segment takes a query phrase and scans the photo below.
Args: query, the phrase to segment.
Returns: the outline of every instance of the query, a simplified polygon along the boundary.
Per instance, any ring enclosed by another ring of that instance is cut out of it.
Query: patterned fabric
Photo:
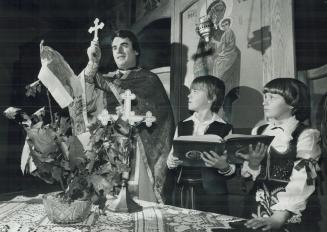
[[[264,180],[266,179],[285,183],[289,182],[289,179],[291,175],[295,160],[297,159],[297,144],[299,136],[304,130],[308,128],[308,127],[300,123],[298,125],[292,134],[292,138],[288,148],[285,152],[281,153],[277,151],[274,147],[271,147],[268,153],[268,156],[266,156],[261,165],[261,171],[258,177],[259,180]],[[262,128],[266,128],[268,125],[264,125],[258,128],[258,132],[263,132]]]
[[[282,192],[285,192],[285,186],[281,186],[280,184],[271,184],[273,183],[267,184],[263,183],[257,187],[256,196],[257,208],[256,215],[263,217],[267,217],[272,216],[273,212],[272,210],[272,206],[278,203],[278,194]],[[288,220],[288,223],[300,223],[301,221],[301,215],[295,214]]]
[[[190,231],[206,231],[207,228],[214,227],[228,228],[228,222],[241,220],[235,217],[203,212],[199,211],[179,208],[171,206],[146,202],[140,201],[139,203],[144,206],[142,211],[134,213],[117,213],[106,211],[104,215],[99,216],[97,207],[93,206],[91,215],[84,222],[77,224],[60,225],[51,223],[46,216],[42,202],[42,194],[35,197],[29,197],[19,196],[7,201],[0,201],[0,228],[9,228],[8,231],[34,232],[86,232],[90,231],[95,232],[109,231],[116,232],[139,232],[144,231],[149,232],[153,231],[160,232],[169,231],[173,232]]]

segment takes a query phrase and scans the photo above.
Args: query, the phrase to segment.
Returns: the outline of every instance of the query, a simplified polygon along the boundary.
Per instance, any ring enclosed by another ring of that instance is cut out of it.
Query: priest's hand
[[[171,152],[168,156],[167,161],[168,162],[166,162],[169,169],[173,169],[179,166],[182,162],[181,160],[180,160],[176,157],[172,155],[172,154]]]
[[[94,41],[91,41],[91,45],[90,46],[87,50],[87,54],[89,59],[89,62],[96,64],[99,64],[101,59],[101,50],[99,46],[99,43]]]

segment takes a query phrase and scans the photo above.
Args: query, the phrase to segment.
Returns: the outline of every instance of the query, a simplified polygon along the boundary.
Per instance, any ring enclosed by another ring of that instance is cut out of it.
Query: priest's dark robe
[[[171,145],[174,132],[174,122],[172,110],[169,99],[159,78],[153,73],[147,70],[140,68],[128,71],[123,75],[118,78],[117,71],[106,74],[101,74],[97,73],[94,77],[89,77],[81,73],[79,77],[85,79],[85,95],[87,106],[87,110],[90,121],[94,120],[94,116],[101,112],[102,109],[107,109],[110,114],[116,114],[116,107],[121,105],[121,100],[118,95],[128,89],[136,95],[136,99],[132,101],[132,110],[137,115],[145,115],[146,111],[151,111],[152,115],[156,117],[156,122],[149,128],[143,125],[139,128],[139,135],[137,151],[140,156],[137,158],[140,162],[136,160],[136,164],[132,169],[132,173],[135,175],[129,183],[130,188],[138,188],[139,199],[160,202],[164,202],[164,195],[163,191],[166,179],[166,171],[167,173],[166,161]],[[133,187],[133,181],[138,185]],[[154,200],[151,192],[151,190],[154,194]]]

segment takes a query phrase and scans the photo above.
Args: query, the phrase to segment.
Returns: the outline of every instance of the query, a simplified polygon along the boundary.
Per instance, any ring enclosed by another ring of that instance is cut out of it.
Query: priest
[[[174,122],[172,110],[169,99],[161,82],[157,75],[138,66],[138,62],[140,54],[140,50],[136,36],[131,31],[125,30],[120,30],[115,32],[112,38],[112,51],[117,70],[104,74],[98,73],[98,68],[101,57],[101,51],[97,41],[92,41],[90,46],[87,51],[89,61],[86,67],[78,77],[85,83],[84,89],[89,123],[93,121],[96,115],[105,108],[112,114],[116,114],[116,109],[122,105],[121,93],[128,89],[136,95],[136,100],[133,101],[132,110],[139,115],[144,115],[147,111],[151,111],[156,118],[156,122],[148,129],[146,126],[140,127],[137,140],[136,156],[132,164],[132,170],[129,182],[129,191],[135,196],[141,200],[164,203],[164,188],[167,170],[165,165],[166,159],[170,149],[174,131]]]

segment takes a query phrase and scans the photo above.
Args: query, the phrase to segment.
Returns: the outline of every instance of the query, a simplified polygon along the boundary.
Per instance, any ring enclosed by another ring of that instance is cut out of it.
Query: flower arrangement
[[[82,143],[78,136],[72,134],[70,118],[52,112],[51,102],[48,94],[51,123],[47,124],[43,120],[46,113],[44,107],[30,116],[20,108],[10,107],[4,111],[4,115],[8,118],[14,120],[22,126],[26,133],[29,152],[28,157],[29,161],[25,168],[26,172],[38,177],[50,184],[59,183],[62,189],[61,197],[63,201],[86,200],[91,200],[104,206],[103,201],[107,194],[114,195],[117,193],[122,181],[123,173],[130,172],[129,159],[133,152],[135,129],[142,121],[131,125],[127,122],[121,119],[121,114],[111,115],[105,110],[99,114],[95,123],[89,126],[89,143],[86,145]],[[40,82],[35,82],[27,87],[26,96],[36,96],[40,89]]]

